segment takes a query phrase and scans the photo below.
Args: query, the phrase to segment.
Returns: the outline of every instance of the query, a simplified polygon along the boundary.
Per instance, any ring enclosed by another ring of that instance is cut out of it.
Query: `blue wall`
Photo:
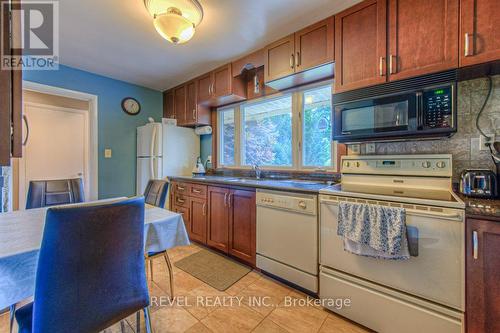
[[[211,156],[212,154],[212,135],[204,135],[200,136],[200,153],[202,161],[204,164],[210,154]]]
[[[23,80],[98,95],[98,168],[99,198],[135,195],[136,169],[136,127],[146,124],[148,117],[152,117],[157,121],[161,121],[162,113],[162,92],[105,77],[66,66],[60,65],[58,71],[23,71]],[[123,98],[130,96],[136,98],[141,104],[142,108],[140,114],[136,116],[131,116],[124,113],[121,108],[121,102]],[[104,148],[112,148],[112,158],[104,159]]]

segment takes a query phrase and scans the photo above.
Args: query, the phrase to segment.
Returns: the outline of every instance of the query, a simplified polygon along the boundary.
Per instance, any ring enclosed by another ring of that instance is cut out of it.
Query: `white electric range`
[[[343,156],[341,168],[342,178],[341,184],[320,190],[320,298],[350,298],[350,306],[340,308],[332,305],[331,310],[379,332],[412,332],[462,333],[464,304],[464,203],[452,192],[452,155],[394,155],[390,156]],[[411,258],[405,261],[395,261],[371,258],[355,255],[344,251],[342,238],[337,235],[338,204],[343,201],[405,208],[406,214],[407,234]]]

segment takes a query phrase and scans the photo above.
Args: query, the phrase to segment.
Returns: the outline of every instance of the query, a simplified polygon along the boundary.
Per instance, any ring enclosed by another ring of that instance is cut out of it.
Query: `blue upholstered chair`
[[[81,178],[76,178],[74,179],[46,180],[40,181],[30,181],[26,204],[26,209],[38,208],[42,207],[65,204],[84,202],[84,197],[83,182]]]
[[[144,195],[146,203],[157,207],[164,208],[167,197],[169,182],[165,180],[150,180],[147,185]],[[145,254],[146,262],[149,262],[150,269],[151,275],[151,280],[153,280],[153,259],[160,257],[164,258],[166,262],[169,273],[170,289],[170,295],[173,300],[174,294],[174,283],[172,266],[170,260],[168,256],[167,251],[162,251],[160,252],[150,252]]]
[[[48,209],[37,269],[34,302],[15,311],[20,333],[80,333],[98,332],[140,310],[144,310],[147,331],[151,332],[149,309],[149,296],[144,263],[144,198],[133,198],[111,203]]]

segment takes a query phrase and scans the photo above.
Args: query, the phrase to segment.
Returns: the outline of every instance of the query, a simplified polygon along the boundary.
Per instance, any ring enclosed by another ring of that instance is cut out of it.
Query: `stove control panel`
[[[452,173],[452,158],[450,154],[443,155],[394,155],[362,156],[344,156],[342,159],[341,173],[346,174],[375,174],[421,176],[450,177]]]

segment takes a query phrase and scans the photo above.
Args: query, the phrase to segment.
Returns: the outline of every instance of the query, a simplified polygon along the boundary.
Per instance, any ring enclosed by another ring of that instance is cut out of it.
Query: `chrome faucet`
[[[259,166],[260,165],[254,164],[256,165],[253,165],[252,169],[255,170],[255,175],[256,179],[261,179],[261,170]]]

